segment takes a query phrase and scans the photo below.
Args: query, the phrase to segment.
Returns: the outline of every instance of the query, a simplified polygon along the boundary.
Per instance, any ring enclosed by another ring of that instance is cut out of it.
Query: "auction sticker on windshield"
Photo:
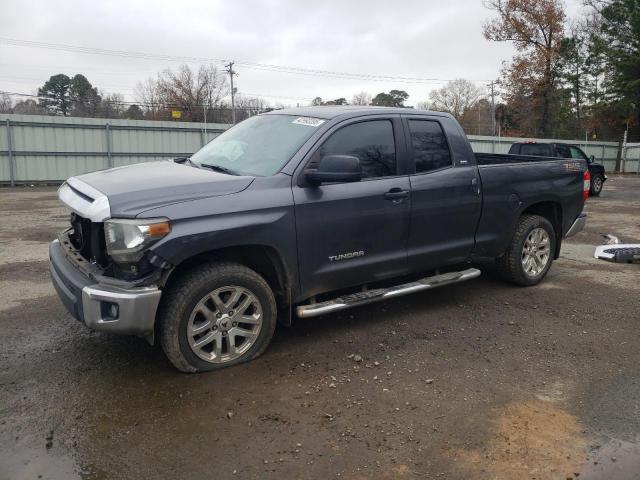
[[[292,121],[293,124],[297,124],[302,125],[313,127],[317,127],[324,123],[325,121],[326,120],[316,118],[308,117],[299,117]]]

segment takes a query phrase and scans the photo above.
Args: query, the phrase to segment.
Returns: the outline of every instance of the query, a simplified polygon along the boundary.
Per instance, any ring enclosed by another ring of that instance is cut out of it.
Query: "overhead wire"
[[[224,63],[230,60],[222,58],[159,54],[126,50],[113,50],[91,47],[43,42],[19,39],[0,37],[0,44],[53,50],[84,54],[112,56],[127,58],[185,62],[190,63]],[[444,83],[453,79],[389,75],[348,72],[306,68],[238,60],[233,60],[235,64],[249,69],[299,75],[382,82],[394,82],[412,84]],[[490,80],[482,79],[472,81],[479,82],[485,82]]]

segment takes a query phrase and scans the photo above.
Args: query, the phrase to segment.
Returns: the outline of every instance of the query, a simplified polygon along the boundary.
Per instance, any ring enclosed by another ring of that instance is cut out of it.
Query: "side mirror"
[[[307,171],[305,175],[306,179],[313,185],[319,185],[323,183],[336,183],[357,182],[361,180],[362,176],[362,170],[359,159],[357,157],[346,155],[327,155],[321,159],[317,169]]]
[[[589,163],[594,163],[595,161],[595,157],[594,155],[590,155],[589,158]]]

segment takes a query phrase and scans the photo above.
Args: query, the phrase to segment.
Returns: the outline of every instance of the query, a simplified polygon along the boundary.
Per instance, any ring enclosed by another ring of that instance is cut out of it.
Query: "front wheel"
[[[546,275],[551,266],[556,245],[556,238],[554,229],[551,223],[543,217],[536,215],[523,215],[519,220],[510,245],[504,255],[497,260],[497,265],[500,271],[506,279],[518,285],[529,286],[539,283]]]
[[[594,176],[591,181],[590,191],[590,195],[595,196],[599,196],[603,188],[604,180],[603,176],[599,174],[594,175]]]
[[[210,371],[241,363],[258,357],[267,347],[275,331],[277,310],[273,293],[266,281],[254,271],[240,264],[224,262],[217,262],[207,264],[185,273],[169,286],[163,296],[158,318],[160,342],[166,355],[173,365],[184,372]]]

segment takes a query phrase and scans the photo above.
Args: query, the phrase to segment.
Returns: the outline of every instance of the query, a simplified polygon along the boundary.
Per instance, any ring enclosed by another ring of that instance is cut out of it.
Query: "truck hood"
[[[82,182],[91,188],[83,190],[99,192],[107,198],[111,217],[132,218],[146,210],[175,203],[237,193],[247,188],[255,177],[229,175],[186,165],[167,160],[143,163],[86,174],[71,178],[66,182],[77,192],[92,197],[91,193],[83,192]]]

